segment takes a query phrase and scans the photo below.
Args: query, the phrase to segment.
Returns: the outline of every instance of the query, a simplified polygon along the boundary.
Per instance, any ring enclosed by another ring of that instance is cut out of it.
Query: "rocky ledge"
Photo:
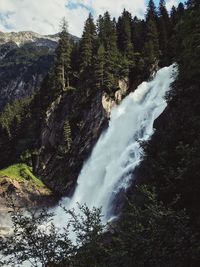
[[[17,206],[37,207],[42,206],[53,204],[53,199],[55,202],[55,198],[52,193],[50,189],[31,173],[31,168],[24,164],[17,164],[0,171],[0,212],[7,209],[7,202],[11,201]]]

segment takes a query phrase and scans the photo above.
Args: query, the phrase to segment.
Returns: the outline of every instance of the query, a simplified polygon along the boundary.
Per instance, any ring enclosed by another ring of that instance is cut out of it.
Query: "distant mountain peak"
[[[32,31],[28,31],[10,32],[1,32],[0,30],[0,45],[11,42],[12,42],[18,45],[16,46],[21,46],[27,43],[37,42],[41,41],[50,40],[48,41],[58,42],[59,38],[59,34],[46,35],[42,35]],[[71,35],[70,36],[75,40],[73,41],[78,41],[79,39],[78,37]]]

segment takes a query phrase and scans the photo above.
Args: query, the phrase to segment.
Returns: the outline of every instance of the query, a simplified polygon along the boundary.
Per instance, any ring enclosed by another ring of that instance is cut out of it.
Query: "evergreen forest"
[[[129,85],[127,94],[134,91],[140,83],[153,78],[153,73],[163,67],[176,63],[178,67],[178,75],[166,97],[168,105],[164,112],[156,121],[154,127],[156,129],[150,141],[141,143],[144,153],[142,161],[135,171],[137,178],[122,198],[123,202],[118,220],[104,225],[101,220],[101,210],[94,207],[91,211],[84,205],[80,205],[80,214],[76,214],[71,210],[65,210],[70,219],[63,232],[53,224],[53,214],[47,210],[24,213],[12,203],[11,215],[14,227],[14,234],[5,238],[0,237],[0,250],[4,256],[0,258],[0,266],[20,266],[25,261],[29,261],[32,266],[69,267],[200,267],[200,116],[200,0],[188,0],[185,4],[181,3],[167,12],[165,0],[160,0],[159,7],[151,0],[148,4],[144,20],[133,16],[129,11],[124,8],[119,18],[112,18],[109,12],[105,12],[95,21],[91,13],[85,22],[82,36],[78,42],[70,38],[67,19],[62,20],[59,42],[54,55],[54,64],[42,83],[41,88],[31,96],[8,103],[0,114],[0,169],[4,170],[14,165],[22,164],[29,166],[33,174],[41,180],[58,198],[70,192],[64,190],[66,184],[74,185],[77,183],[66,176],[77,177],[83,163],[90,153],[95,141],[92,136],[95,133],[90,130],[88,139],[89,145],[84,143],[87,127],[84,123],[88,110],[96,99],[104,93],[108,99],[115,100],[119,80],[127,80]],[[59,135],[55,142],[50,140],[44,142],[45,132],[54,119],[57,123],[55,127]],[[76,236],[75,245],[70,239],[71,228]],[[99,131],[106,129],[108,122],[104,122],[99,127]],[[80,143],[86,149],[83,151],[76,145]],[[45,224],[48,229],[39,228]]]

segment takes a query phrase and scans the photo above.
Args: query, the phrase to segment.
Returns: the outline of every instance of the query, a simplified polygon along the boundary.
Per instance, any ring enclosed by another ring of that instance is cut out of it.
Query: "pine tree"
[[[187,3],[187,7],[190,8],[199,8],[200,6],[200,0],[188,0]]]
[[[169,46],[168,45],[168,41],[170,38],[170,22],[168,12],[165,5],[165,0],[160,0],[159,7],[159,18],[158,22],[159,34],[159,41],[160,49],[162,53],[161,57],[161,61],[164,65],[168,64],[168,56],[169,52],[168,50]]]
[[[179,19],[183,18],[185,12],[185,8],[183,3],[179,3],[178,7],[177,8],[178,18],[179,16],[178,20]]]
[[[72,86],[75,87],[79,86],[78,85],[78,82],[80,78],[80,63],[79,65],[80,61],[80,46],[79,42],[75,42],[72,47],[71,58],[72,77],[71,77],[70,81]]]
[[[68,31],[68,26],[67,21],[63,18],[61,25],[60,39],[59,42],[58,47],[56,51],[55,73],[57,84],[55,85],[59,87],[56,89],[60,92],[66,90],[70,85],[71,65],[71,51],[72,49]]]
[[[160,0],[159,7],[159,22],[162,21],[163,21],[163,23],[165,27],[166,32],[169,36],[170,28],[170,20],[168,12],[166,6],[165,0]]]
[[[157,12],[155,4],[153,0],[150,0],[147,7],[146,19],[147,23],[149,20],[157,21]]]
[[[174,6],[173,5],[170,13],[170,20],[172,28],[174,29],[175,25],[177,24],[178,20],[177,8]]]
[[[190,9],[185,14],[181,20],[180,23],[178,23],[176,28],[177,32],[176,38],[177,44],[177,49],[176,54],[181,66],[181,72],[183,76],[184,74],[184,78],[185,82],[188,78],[190,82],[194,83],[195,80],[199,84],[200,67],[199,69],[200,62],[200,17],[199,15],[200,13],[198,8]]]
[[[153,0],[150,0],[147,7],[146,20],[146,38],[144,46],[144,59],[146,62],[146,63],[151,65],[158,59],[159,55],[159,43],[158,24],[158,15],[155,4]]]
[[[104,76],[105,60],[105,49],[103,45],[100,45],[98,49],[97,54],[95,61],[95,73],[94,71],[95,79],[95,85],[97,89],[99,89],[103,88],[104,84]]]
[[[117,82],[118,78],[117,75],[117,71],[116,69],[118,56],[117,55],[115,52],[115,51],[110,50],[112,51],[107,51],[105,55],[105,60],[104,77],[104,88],[107,93],[111,95],[113,95],[114,91],[117,90],[118,87]]]
[[[80,44],[80,70],[81,72],[88,71],[88,67],[89,69],[92,65],[94,57],[95,48],[97,36],[96,31],[96,27],[94,23],[93,18],[91,14],[89,14],[89,16],[85,23],[85,25],[82,37]]]
[[[135,52],[142,52],[143,46],[144,48],[145,36],[145,21],[143,20],[141,20],[136,17],[135,16],[132,22],[132,43],[134,43],[134,48]]]
[[[116,26],[115,21],[112,21],[109,12],[106,12],[103,17],[101,15],[99,18],[97,22],[98,31],[98,35],[100,43],[104,45],[106,51],[113,50],[117,50],[117,41]]]
[[[117,89],[117,83],[118,61],[118,55],[117,42],[116,25],[115,20],[111,20],[110,13],[106,12],[103,17],[101,15],[97,23],[99,43],[104,46],[105,52],[105,60],[104,69],[103,80],[104,90],[111,94]]]
[[[118,39],[117,40],[119,51],[128,58],[131,59],[133,58],[133,52],[132,33],[131,29],[132,23],[132,17],[130,13],[124,9],[124,10],[121,16],[119,17],[117,25],[117,35]]]
[[[159,44],[158,33],[156,24],[154,20],[149,20],[147,23],[147,27],[146,40],[144,48],[144,53],[145,61],[149,64],[151,65],[152,64],[159,58]]]

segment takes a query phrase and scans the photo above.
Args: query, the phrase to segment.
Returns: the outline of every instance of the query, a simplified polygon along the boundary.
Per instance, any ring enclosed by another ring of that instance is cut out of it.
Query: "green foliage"
[[[77,214],[72,210],[65,210],[68,217],[65,228],[61,230],[57,229],[53,223],[53,214],[44,210],[40,212],[27,212],[26,215],[12,204],[12,209],[11,216],[13,224],[13,231],[12,235],[0,240],[1,250],[5,256],[9,256],[3,263],[7,265],[10,264],[21,264],[28,261],[31,266],[58,266],[63,266],[78,267],[89,266],[87,267],[99,266],[95,264],[101,260],[100,256],[101,246],[101,237],[104,226],[101,222],[101,210],[97,209],[89,210],[85,205],[79,206],[79,214]],[[72,242],[69,232],[72,228],[77,242]]]
[[[133,60],[133,49],[132,36],[131,27],[132,21],[132,17],[130,13],[128,11],[124,10],[121,16],[119,17],[117,25],[117,32],[118,38],[117,43],[118,41],[118,47],[120,51],[123,55],[127,56],[128,59]]]
[[[102,16],[100,16],[98,21],[97,24],[97,30],[100,43],[103,44],[106,51],[111,51],[112,49],[114,52],[117,48],[117,38],[116,27],[115,23],[111,18],[110,14],[107,11],[102,18]]]
[[[167,98],[168,102],[168,108],[155,124],[157,129],[150,142],[144,146],[145,153],[144,160],[138,171],[139,177],[142,178],[143,183],[152,184],[156,186],[156,190],[158,194],[158,198],[163,201],[164,205],[169,207],[174,210],[174,219],[184,209],[188,226],[184,231],[189,234],[187,238],[180,230],[185,227],[182,223],[176,226],[176,232],[174,235],[177,241],[182,240],[187,241],[183,247],[177,244],[183,258],[182,260],[179,255],[173,258],[173,262],[168,264],[168,266],[198,266],[199,260],[198,254],[199,244],[197,240],[192,246],[192,242],[199,239],[200,218],[199,209],[199,202],[200,174],[199,170],[200,160],[199,150],[200,140],[199,131],[200,127],[199,106],[199,50],[198,52],[200,39],[199,30],[200,26],[199,19],[199,9],[184,9],[179,5],[179,12],[173,8],[173,21],[176,25],[173,33],[173,37],[177,44],[174,56],[179,65],[179,73],[178,78]],[[168,229],[169,221],[167,226],[163,222],[159,225],[165,225],[163,232],[172,231]],[[173,249],[173,244],[169,243],[169,247]],[[175,234],[180,232],[180,237]],[[186,248],[190,251],[188,255]],[[173,240],[173,236],[169,239]],[[161,248],[163,247],[161,242]]]
[[[199,8],[200,6],[200,1],[198,0],[188,0],[187,3],[187,7],[190,8]]]
[[[18,100],[14,102],[12,103],[14,104],[9,104],[5,107],[4,111],[0,114],[0,123],[2,130],[4,130],[6,134],[7,134],[9,138],[12,138],[12,135],[17,132],[18,127],[19,128],[22,121],[24,117],[24,114],[27,113],[27,110],[30,103],[31,99],[27,98],[27,99]],[[13,128],[14,125],[14,130]]]
[[[130,71],[131,69],[134,65],[134,48],[133,44],[136,42],[132,36],[132,17],[130,13],[124,9],[124,10],[121,16],[119,17],[117,25],[117,38],[118,36],[117,42],[120,53],[118,56],[121,59],[119,60],[121,67],[120,71],[119,69],[120,76],[125,77],[129,77]]]
[[[104,90],[108,93],[112,95],[113,92],[116,91],[117,87],[117,82],[118,82],[117,78],[118,62],[118,56],[116,51],[110,50],[112,51],[106,51],[105,56],[104,76]]]
[[[82,213],[76,214],[73,210],[67,211],[71,217],[70,222],[72,226],[72,230],[76,237],[76,241],[78,252],[75,257],[75,261],[78,266],[82,267],[86,266],[90,267],[97,266],[101,262],[103,253],[104,253],[104,249],[102,243],[102,235],[105,228],[101,221],[101,209],[94,208],[91,210],[85,205],[78,205],[81,212]]]
[[[132,42],[134,45],[135,52],[140,53],[142,52],[144,46],[146,31],[146,25],[145,21],[141,20],[140,21],[137,17],[134,17],[133,21],[132,19]]]
[[[31,116],[31,111],[30,109],[32,101],[32,98],[24,98],[26,99],[17,100],[12,103],[7,105],[4,110],[0,115],[0,144],[1,158],[1,162],[0,166],[1,168],[7,165],[11,164],[20,158],[24,151],[32,148],[34,141],[34,130],[32,129]]]
[[[187,13],[184,18],[184,20],[181,20],[178,24],[176,29],[177,31],[177,49],[178,61],[180,65],[181,71],[183,75],[184,79],[191,80],[191,81],[195,80],[198,84],[199,80],[200,70],[199,71],[200,57],[200,18],[199,13],[200,15],[200,10],[198,9],[196,10],[192,10],[188,12]]]
[[[71,129],[69,121],[65,121],[63,127],[63,131],[64,139],[67,152],[68,151],[70,150],[72,143]]]
[[[80,56],[79,62],[80,74],[79,83],[80,87],[81,87],[87,91],[88,91],[88,87],[90,88],[93,84],[93,80],[90,78],[94,76],[94,69],[93,67],[94,63],[97,44],[97,37],[96,26],[95,26],[93,18],[91,14],[89,14],[89,16],[85,23],[85,24],[82,37],[80,43],[80,53],[79,58]]]
[[[100,47],[98,49],[96,58],[95,63],[95,70],[94,74],[95,78],[95,86],[99,89],[103,88],[104,84],[104,77],[105,61],[105,50],[103,45],[100,45]]]
[[[191,231],[189,219],[184,210],[176,211],[171,208],[165,207],[163,203],[158,200],[154,190],[146,186],[142,186],[134,192],[134,196],[130,199],[116,229],[111,225],[104,225],[101,221],[101,210],[94,208],[91,211],[86,205],[79,205],[79,211],[78,215],[74,210],[67,210],[64,208],[67,215],[66,220],[66,228],[59,231],[52,222],[53,215],[45,211],[38,213],[32,212],[24,215],[15,209],[12,213],[12,219],[14,228],[13,235],[1,241],[2,252],[8,256],[10,263],[21,263],[28,259],[32,266],[37,266],[41,263],[45,266],[52,266],[91,267],[95,266],[102,267],[108,266],[111,267],[154,266],[158,267],[162,266],[197,266],[199,250],[198,243],[198,236]],[[73,237],[68,234],[73,232]],[[75,242],[70,242],[72,237]]]
[[[159,57],[159,43],[157,27],[155,22],[153,21],[155,20],[149,20],[147,23],[147,28],[146,41],[144,47],[144,57],[146,61],[148,64],[149,65],[153,64]]]
[[[121,261],[121,266],[173,266],[189,266],[192,262],[192,258],[198,256],[198,238],[191,231],[189,224],[189,218],[184,210],[176,211],[170,208],[166,208],[163,203],[158,201],[154,190],[150,190],[147,186],[143,186],[133,193],[134,195],[128,204],[127,209],[122,216],[119,226],[119,231],[115,239],[118,258],[115,259],[116,262]]]
[[[146,20],[132,19],[131,14],[124,10],[117,23],[113,20],[108,12],[99,17],[97,24],[97,34],[91,14],[87,20],[80,44],[74,44],[70,42],[65,21],[56,55],[56,61],[55,66],[44,82],[41,89],[35,96],[33,102],[18,102],[8,105],[0,117],[0,133],[1,163],[3,167],[10,161],[22,159],[29,161],[37,147],[33,140],[39,139],[46,119],[46,113],[53,101],[61,95],[68,99],[69,113],[61,131],[63,135],[64,145],[57,144],[52,149],[62,160],[67,152],[69,157],[73,137],[81,133],[81,128],[76,126],[84,121],[83,110],[91,104],[91,95],[96,96],[100,90],[106,91],[111,97],[117,89],[118,79],[129,76],[134,89],[136,84],[149,77],[149,70],[156,61],[160,61],[160,65],[166,65],[176,61],[179,65],[179,77],[167,97],[168,107],[164,114],[155,124],[157,130],[153,136],[152,140],[144,145],[144,159],[137,172],[139,181],[144,184],[139,190],[133,190],[121,218],[118,223],[105,229],[101,222],[101,215],[99,210],[95,209],[91,212],[85,205],[80,207],[84,215],[77,215],[71,210],[71,224],[78,240],[75,246],[69,240],[68,231],[63,234],[58,233],[53,225],[45,232],[38,231],[38,224],[46,221],[45,216],[43,222],[40,217],[28,219],[17,215],[15,228],[18,235],[7,241],[7,245],[3,241],[3,246],[7,254],[15,253],[18,262],[35,259],[34,264],[41,260],[45,266],[51,262],[51,266],[101,267],[164,266],[169,267],[199,266],[199,196],[200,180],[199,176],[200,156],[199,150],[200,144],[199,72],[200,60],[200,24],[199,1],[188,1],[186,10],[183,4],[179,4],[177,8],[173,7],[170,17],[167,12],[164,1],[160,1],[159,12],[155,8],[154,2],[150,0],[146,16]],[[15,179],[29,179],[30,174],[26,168],[19,172],[16,166],[2,172],[15,173]],[[75,86],[77,90],[68,90]]]
[[[42,57],[48,55],[48,48],[44,46],[36,47],[35,47],[30,44],[25,44],[25,45],[21,47],[17,47],[7,54],[4,58],[0,60],[0,67],[7,67],[23,65],[27,66],[31,65]]]
[[[97,56],[95,64],[96,68],[95,74],[97,80],[95,84],[103,84],[103,88],[107,93],[112,94],[117,88],[118,68],[119,70],[118,63],[118,55],[119,55],[117,47],[117,37],[116,26],[115,22],[111,20],[110,14],[107,11],[102,18],[100,15],[98,22],[98,27],[97,25],[99,41],[100,44],[98,49]],[[98,66],[98,62],[100,62],[100,65]]]
[[[147,23],[149,20],[153,20],[155,22],[157,19],[157,12],[155,4],[153,0],[150,0],[147,6],[146,19]]]
[[[169,41],[171,33],[171,28],[170,30],[171,25],[170,24],[170,20],[167,9],[166,10],[166,5],[164,0],[160,0],[159,7],[159,26],[158,24],[159,32],[159,41],[160,49],[162,54],[161,56],[161,60],[163,65],[168,65],[169,63],[170,56]]]
[[[60,93],[70,86],[71,65],[71,44],[69,36],[67,22],[64,18],[62,22],[61,29],[60,38],[56,53],[55,74],[54,72],[55,85],[59,87],[53,89],[57,91],[57,95],[58,94]]]
[[[73,255],[72,245],[67,235],[69,233],[62,234],[55,227],[52,223],[52,214],[47,212],[46,210],[42,211],[38,214],[37,212],[31,212],[26,215],[27,216],[23,215],[22,211],[13,206],[11,207],[14,209],[11,215],[14,230],[12,235],[5,240],[1,240],[3,244],[1,244],[2,250],[6,256],[10,255],[8,260],[4,260],[6,261],[2,264],[19,266],[25,262],[34,267],[39,266],[47,266],[51,266],[51,264],[61,262],[63,258],[67,260],[69,255]]]
[[[96,32],[96,28],[94,23],[92,15],[90,14],[88,19],[86,20],[84,29],[80,44],[80,65],[81,71],[86,71],[92,66],[95,49],[97,36]]]
[[[29,186],[35,186],[41,188],[46,188],[46,187],[43,182],[32,173],[32,168],[28,166],[25,164],[14,164],[16,165],[9,166],[9,167],[2,170],[0,170],[0,179],[5,176],[13,180],[20,182],[28,181]]]

